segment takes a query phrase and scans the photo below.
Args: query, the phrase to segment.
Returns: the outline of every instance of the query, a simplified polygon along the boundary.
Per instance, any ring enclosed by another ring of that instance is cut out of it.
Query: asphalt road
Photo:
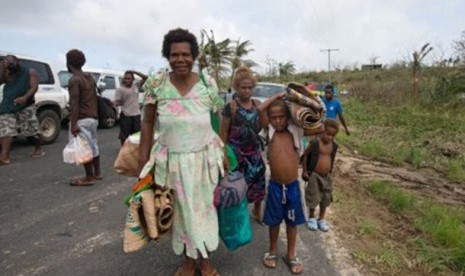
[[[99,130],[99,141],[104,179],[89,187],[73,187],[68,184],[72,177],[83,175],[83,167],[62,163],[62,151],[67,141],[67,130],[63,130],[55,144],[44,146],[45,156],[36,160],[30,157],[33,148],[23,139],[16,139],[11,154],[11,165],[0,167],[0,275],[62,275],[66,276],[83,275],[172,275],[182,259],[174,254],[171,248],[170,238],[166,237],[159,242],[151,242],[143,249],[135,253],[125,254],[122,249],[122,236],[127,209],[123,202],[131,188],[134,180],[113,173],[112,167],[120,146],[117,138],[118,128],[106,130]],[[252,221],[254,239],[250,244],[230,253],[222,243],[212,257],[212,261],[222,275],[291,275],[280,258],[277,268],[273,270],[265,268],[260,260],[268,247],[268,229]],[[329,263],[321,238],[322,233],[309,231],[302,225],[299,229],[298,254],[305,266],[304,275],[339,275]],[[280,254],[284,255],[286,251],[284,228],[282,227],[280,238]]]

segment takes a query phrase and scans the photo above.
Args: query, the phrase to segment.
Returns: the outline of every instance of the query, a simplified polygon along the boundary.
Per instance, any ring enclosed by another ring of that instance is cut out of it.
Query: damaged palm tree
[[[425,43],[427,44],[424,44],[420,51],[416,51],[412,54],[413,58],[412,64],[413,78],[413,92],[414,96],[418,96],[419,94],[419,88],[420,74],[421,64],[422,60],[426,57],[427,54],[433,50],[433,47],[429,45],[431,44],[429,43]]]

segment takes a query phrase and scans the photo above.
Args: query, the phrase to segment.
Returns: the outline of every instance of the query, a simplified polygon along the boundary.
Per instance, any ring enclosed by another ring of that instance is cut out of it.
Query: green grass
[[[376,226],[372,220],[366,218],[362,218],[357,224],[358,228],[358,234],[362,236],[367,235],[372,235],[376,230]]]
[[[351,136],[347,136],[342,133],[338,134],[338,141],[359,152],[376,160],[384,161],[399,166],[409,163],[416,169],[426,165],[437,168],[445,172],[448,178],[453,181],[465,183],[465,153],[459,152],[459,156],[447,157],[441,155],[441,146],[446,143],[462,145],[465,140],[465,113],[444,105],[429,107],[425,107],[418,104],[386,106],[376,102],[365,102],[353,98],[341,100],[345,111],[345,116],[348,126],[353,129]]]
[[[369,192],[374,198],[388,206],[389,210],[393,213],[398,214],[403,214],[414,219],[406,220],[405,222],[413,225],[416,229],[420,230],[421,234],[412,238],[418,249],[420,259],[427,269],[450,269],[454,271],[465,271],[465,208],[461,207],[454,207],[437,203],[406,192],[398,188],[388,181],[370,181],[365,184]]]
[[[374,181],[369,183],[367,187],[371,194],[377,199],[385,201],[390,211],[394,213],[401,213],[411,209],[414,205],[416,201],[415,197],[402,191],[391,183],[387,181]]]
[[[454,181],[461,182],[465,181],[465,160],[463,159],[453,159],[448,163],[447,174],[448,178]]]

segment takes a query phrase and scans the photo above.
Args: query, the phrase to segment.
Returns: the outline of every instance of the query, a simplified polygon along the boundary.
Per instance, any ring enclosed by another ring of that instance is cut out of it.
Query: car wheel
[[[116,122],[116,113],[113,109],[113,116],[101,119],[99,122],[99,126],[102,128],[113,128],[115,126]]]
[[[59,116],[55,111],[48,109],[44,109],[46,110],[39,111],[38,115],[39,125],[39,130],[41,134],[42,142],[44,144],[49,144],[54,142],[58,136],[60,132],[61,128],[61,124]]]

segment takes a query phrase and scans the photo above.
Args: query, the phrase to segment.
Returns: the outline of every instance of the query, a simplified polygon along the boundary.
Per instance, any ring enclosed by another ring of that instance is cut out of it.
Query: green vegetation
[[[388,181],[371,181],[364,184],[373,197],[388,206],[389,210],[393,213],[402,215],[405,224],[409,224],[419,231],[417,233],[411,234],[410,241],[416,247],[417,253],[417,261],[421,263],[427,271],[446,270],[460,271],[465,272],[465,209],[462,207],[453,207],[437,203],[406,192],[398,188]],[[384,257],[388,259],[390,255],[388,250]],[[395,259],[391,259],[391,263],[396,263]]]

